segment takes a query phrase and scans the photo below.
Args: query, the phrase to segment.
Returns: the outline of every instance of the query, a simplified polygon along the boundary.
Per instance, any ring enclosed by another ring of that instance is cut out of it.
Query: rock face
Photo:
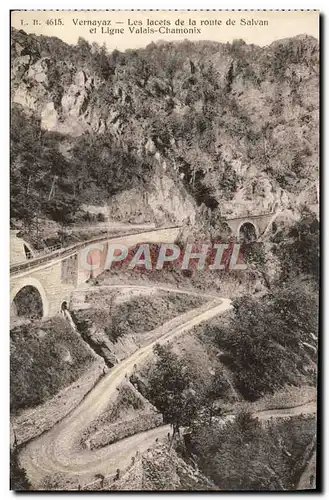
[[[188,464],[181,458],[177,454],[174,449],[169,449],[169,444],[157,444],[142,455],[138,457],[118,481],[107,486],[114,490],[133,490],[137,491],[144,490],[152,491],[173,490],[197,491],[208,490],[216,490],[215,486],[195,468]]]
[[[64,163],[73,163],[76,158],[76,146],[85,136],[87,142],[102,137],[95,154],[82,156],[81,171],[88,170],[79,201],[83,203],[88,194],[107,202],[116,217],[163,222],[194,222],[198,204],[212,208],[218,207],[223,215],[232,216],[271,210],[273,206],[286,207],[317,177],[318,167],[318,42],[311,37],[303,36],[278,41],[267,47],[250,46],[241,41],[223,45],[213,42],[154,44],[131,54],[115,51],[111,54],[82,40],[76,47],[69,46],[57,39],[28,35],[22,31],[14,31],[12,37],[12,102],[27,115],[39,120],[40,131],[62,134],[55,139]],[[141,163],[141,183],[131,188],[125,182],[114,185],[116,181],[112,174],[110,186],[104,189],[104,175],[95,173],[99,163],[108,161],[109,169],[119,168],[106,149],[108,144],[130,158],[133,173],[136,161]],[[76,176],[69,183],[76,183]]]
[[[174,182],[160,167],[145,191],[135,188],[113,196],[108,205],[109,213],[110,218],[118,217],[133,223],[150,222],[154,221],[159,225],[169,222],[181,224],[185,221],[190,221],[193,225],[195,221],[195,204],[193,198],[181,187]]]

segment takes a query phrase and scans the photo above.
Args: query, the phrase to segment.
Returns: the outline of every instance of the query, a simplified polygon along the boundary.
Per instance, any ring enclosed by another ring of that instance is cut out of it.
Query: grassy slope
[[[10,369],[10,382],[11,409],[14,414],[22,409],[34,407],[50,398],[60,390],[72,383],[85,371],[94,359],[91,352],[80,338],[62,318],[56,317],[42,324],[24,325],[11,330],[10,349],[11,356]]]
[[[145,296],[141,296],[120,304],[105,307],[100,310],[95,307],[86,310],[78,311],[79,320],[86,320],[99,328],[104,329],[106,334],[110,340],[115,341],[119,338],[132,333],[141,333],[150,331],[176,316],[201,305],[205,301],[201,298],[181,294],[167,293],[161,293],[151,297]]]

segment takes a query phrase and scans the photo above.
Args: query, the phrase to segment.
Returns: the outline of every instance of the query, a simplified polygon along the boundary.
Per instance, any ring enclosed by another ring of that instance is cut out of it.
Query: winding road
[[[156,439],[164,439],[171,430],[169,425],[165,425],[143,432],[134,435],[102,448],[94,450],[82,449],[79,437],[89,424],[105,411],[111,398],[116,396],[118,387],[125,377],[133,372],[136,364],[143,363],[152,352],[153,348],[156,343],[162,344],[172,340],[176,337],[204,321],[208,320],[232,308],[231,301],[226,298],[216,299],[212,296],[210,301],[196,309],[187,312],[167,322],[154,331],[156,340],[152,340],[146,345],[118,364],[92,389],[75,409],[51,429],[28,443],[22,450],[20,454],[20,462],[35,489],[42,489],[42,483],[45,478],[58,473],[68,478],[79,477],[79,483],[85,484],[94,480],[96,474],[107,476],[114,475],[117,469],[123,470],[131,464],[131,460],[137,451],[142,453],[152,446]],[[316,414],[316,402],[312,401],[302,405],[290,408],[264,410],[256,412],[255,416],[262,420],[285,417],[301,414]],[[227,415],[225,419],[233,419],[235,415]]]
[[[125,377],[133,372],[135,364],[143,363],[151,353],[155,344],[167,342],[198,324],[231,309],[231,303],[229,299],[224,298],[211,301],[197,309],[183,314],[161,326],[161,336],[140,349],[113,368],[95,387],[73,411],[51,429],[27,444],[20,453],[20,462],[34,487],[38,488],[43,479],[48,475],[59,473],[70,476],[79,476],[85,482],[92,479],[95,474],[109,475],[114,473],[117,468],[123,469],[130,463],[137,450],[143,452],[153,443],[155,439],[167,435],[170,426],[164,426],[132,436],[100,449],[94,450],[86,450],[81,448],[79,441],[82,431],[106,409],[111,398],[116,394],[116,390]]]

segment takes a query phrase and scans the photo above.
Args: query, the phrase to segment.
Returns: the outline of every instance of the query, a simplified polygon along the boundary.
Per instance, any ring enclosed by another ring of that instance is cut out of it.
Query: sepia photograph
[[[16,491],[245,492],[320,491],[318,399],[319,381],[320,179],[320,13],[316,10],[245,11],[211,10],[11,10],[10,95],[10,489]]]

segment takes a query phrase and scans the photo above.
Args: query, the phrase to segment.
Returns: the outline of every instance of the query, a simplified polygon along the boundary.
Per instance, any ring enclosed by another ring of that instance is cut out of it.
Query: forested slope
[[[213,216],[270,210],[273,205],[288,206],[303,189],[318,176],[318,41],[306,35],[278,41],[265,48],[246,44],[240,40],[225,44],[210,42],[153,43],[142,49],[108,53],[105,48],[80,39],[76,46],[67,45],[59,39],[32,35],[14,30],[12,34],[12,108],[11,159],[12,219],[29,222],[36,214],[68,223],[75,219],[82,204],[109,206],[111,217],[123,218],[140,216],[155,222],[190,218],[193,222],[202,203],[211,210]]]

